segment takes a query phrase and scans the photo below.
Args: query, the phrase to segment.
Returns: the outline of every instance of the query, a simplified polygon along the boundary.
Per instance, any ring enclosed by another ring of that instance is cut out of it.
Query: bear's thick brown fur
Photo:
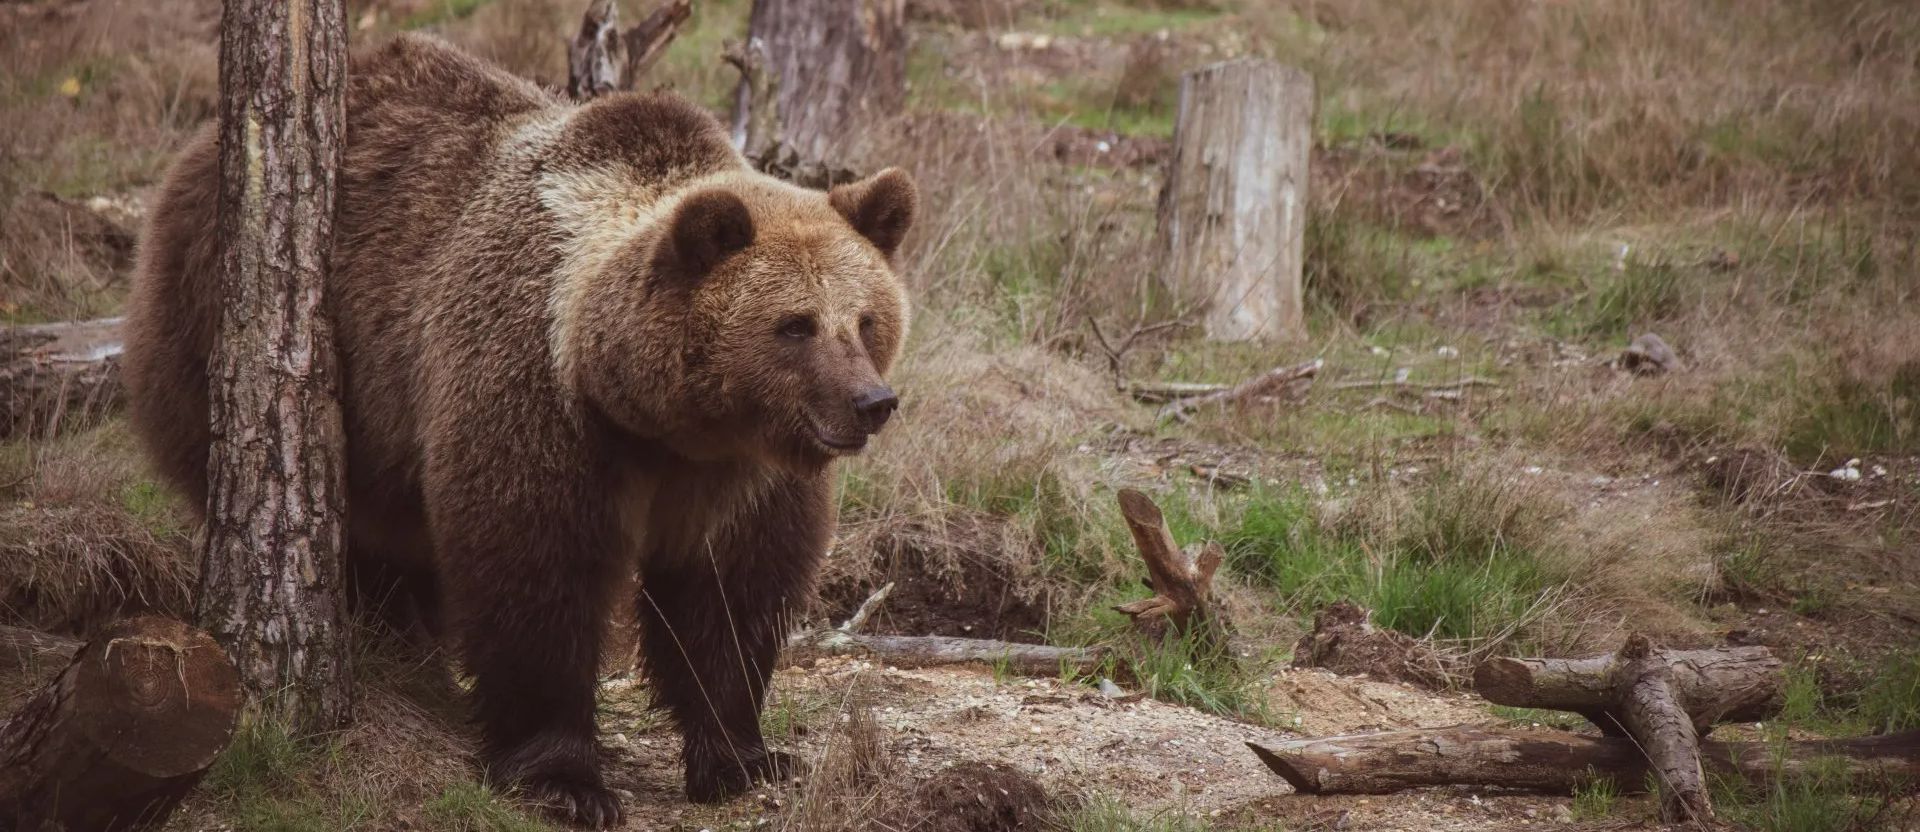
[[[620,807],[600,776],[594,725],[595,672],[609,603],[623,571],[639,569],[643,650],[659,703],[680,725],[689,797],[720,800],[783,768],[764,747],[757,719],[787,615],[801,608],[834,525],[828,475],[832,459],[861,449],[896,405],[883,380],[908,326],[903,289],[890,263],[915,210],[912,182],[895,170],[821,194],[751,172],[711,116],[673,95],[614,95],[577,107],[429,38],[406,36],[353,62],[330,291],[340,353],[349,478],[350,569],[361,586],[389,576],[423,605],[438,605],[474,687],[489,774],[591,825],[616,823]],[[144,238],[124,360],[134,423],[159,469],[198,506],[206,501],[207,361],[218,327],[217,137],[208,130],[169,174]]]

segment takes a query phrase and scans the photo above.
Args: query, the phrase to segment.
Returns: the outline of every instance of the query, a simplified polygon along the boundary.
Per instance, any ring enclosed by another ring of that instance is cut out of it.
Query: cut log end
[[[1245,744],[1273,772],[1284,779],[1298,793],[1315,795],[1323,793],[1318,780],[1286,758],[1260,745],[1249,741]]]
[[[117,623],[80,649],[66,669],[0,725],[0,817],[16,821],[21,829],[91,830],[157,828],[230,740],[243,697],[239,674],[223,649],[207,634],[166,618],[142,617]]]

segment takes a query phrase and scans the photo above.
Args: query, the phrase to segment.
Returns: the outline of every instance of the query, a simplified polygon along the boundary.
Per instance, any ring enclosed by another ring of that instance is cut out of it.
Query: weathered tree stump
[[[158,828],[229,742],[241,704],[240,678],[225,652],[209,635],[172,620],[144,616],[115,624],[79,651],[64,671],[0,726],[0,827],[22,830],[60,829],[69,832]],[[59,639],[29,640],[34,648],[58,644]]]
[[[1195,555],[1182,550],[1173,537],[1158,506],[1144,493],[1131,489],[1121,489],[1117,496],[1122,515],[1148,570],[1148,586],[1155,594],[1151,597],[1113,607],[1130,617],[1150,635],[1162,635],[1162,627],[1170,626],[1173,634],[1192,638],[1207,654],[1218,654],[1223,630],[1210,612],[1208,601],[1213,578],[1225,556],[1218,543],[1208,542]]]
[[[618,26],[618,9],[611,0],[593,0],[584,14],[580,28],[573,39],[568,42],[569,96],[579,102],[617,91],[636,89],[641,79],[662,54],[691,14],[691,0],[665,0],[637,25],[621,33]]]
[[[1203,321],[1208,338],[1228,341],[1303,337],[1302,274],[1315,92],[1313,78],[1298,70],[1254,58],[1214,64],[1186,75],[1181,84],[1172,153],[1158,208],[1161,279],[1183,305],[1204,310]]]
[[[776,81],[780,131],[785,143],[804,163],[826,163],[841,157],[850,141],[871,131],[876,122],[899,111],[905,102],[907,45],[904,0],[755,0],[749,23],[748,39],[765,45],[768,70]],[[754,101],[745,77],[736,95],[735,125],[743,125],[751,121],[743,112]]]
[[[1592,779],[1606,779],[1623,793],[1645,792],[1651,767],[1634,740],[1547,730],[1497,730],[1456,727],[1394,731],[1293,741],[1266,747],[1248,743],[1258,757],[1302,794],[1386,794],[1419,787],[1453,785],[1496,787],[1565,795]],[[1798,741],[1783,743],[1703,741],[1700,746],[1703,767],[1717,775],[1738,777],[1762,786],[1837,767],[1854,782],[1920,785],[1920,730],[1899,734],[1844,740]]]
[[[123,318],[103,319],[0,328],[0,402],[4,402],[4,412],[0,414],[0,439],[29,435],[47,438],[69,425],[82,424],[110,413],[120,404],[119,356],[122,350],[121,329]]]

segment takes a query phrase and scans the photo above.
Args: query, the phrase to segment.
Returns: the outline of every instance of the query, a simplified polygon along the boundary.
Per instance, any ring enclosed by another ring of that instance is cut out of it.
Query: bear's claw
[[[603,784],[556,776],[528,778],[519,785],[519,789],[528,801],[540,806],[562,821],[591,829],[605,829],[620,825],[625,820],[619,798]]]
[[[723,802],[747,791],[756,783],[782,781],[804,774],[805,765],[795,756],[779,751],[762,751],[743,759],[730,759],[704,766],[689,765],[687,773],[686,787],[688,799],[693,802],[709,804]]]

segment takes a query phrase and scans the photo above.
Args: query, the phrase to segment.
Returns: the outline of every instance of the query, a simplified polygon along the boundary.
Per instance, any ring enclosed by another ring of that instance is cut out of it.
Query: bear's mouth
[[[870,438],[866,435],[862,434],[852,438],[836,435],[826,430],[816,429],[815,434],[816,441],[831,454],[838,455],[850,455],[860,453],[867,445]]]

